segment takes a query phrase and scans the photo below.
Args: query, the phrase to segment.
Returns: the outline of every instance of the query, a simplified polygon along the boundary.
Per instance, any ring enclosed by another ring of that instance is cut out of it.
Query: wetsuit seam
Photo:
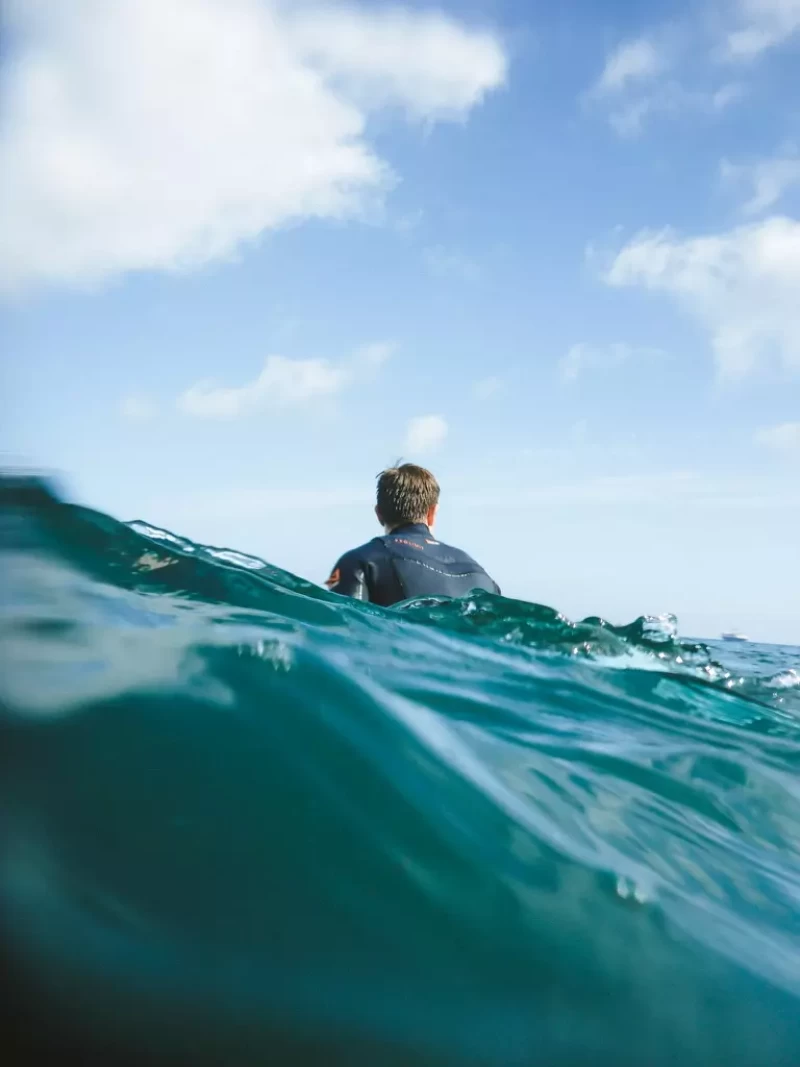
[[[434,567],[420,560],[411,558],[403,557],[405,562],[420,566],[434,573],[449,577],[464,578],[477,575],[483,576],[484,572],[480,570],[467,571],[456,574]]]

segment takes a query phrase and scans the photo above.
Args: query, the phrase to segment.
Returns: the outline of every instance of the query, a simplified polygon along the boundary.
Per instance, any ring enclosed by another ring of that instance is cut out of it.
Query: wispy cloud
[[[738,83],[727,83],[716,89],[688,89],[675,80],[656,83],[646,93],[639,95],[634,94],[609,112],[608,121],[617,134],[625,139],[640,135],[649,121],[659,118],[676,119],[685,115],[712,116],[718,115],[741,99],[746,93],[745,87]]]
[[[747,88],[742,82],[730,82],[724,84],[713,93],[710,100],[712,111],[721,112],[725,110],[730,106],[742,100],[749,93]]]
[[[416,209],[397,216],[391,224],[393,229],[400,234],[408,234],[418,229],[423,222],[424,214],[423,209]]]
[[[572,346],[559,363],[559,375],[564,384],[572,384],[586,372],[611,370],[631,361],[637,361],[664,355],[662,351],[656,348],[619,343],[599,345],[580,343]]]
[[[787,422],[759,430],[755,435],[755,442],[764,447],[780,452],[800,454],[800,422]]]
[[[648,115],[653,111],[655,97],[650,85],[670,68],[666,49],[658,46],[654,40],[646,37],[621,42],[607,57],[604,67],[597,81],[584,95],[584,104],[607,110],[609,123],[621,137],[635,136],[640,132]]]
[[[392,347],[388,342],[379,342],[359,349],[350,360],[337,363],[321,358],[291,359],[278,355],[268,356],[258,377],[241,386],[225,386],[211,380],[204,380],[194,384],[178,397],[177,407],[184,414],[201,418],[230,419],[281,409],[298,407],[317,399],[335,395],[354,382],[379,369],[391,355]]]
[[[264,232],[296,220],[357,218],[392,186],[394,178],[367,138],[369,116],[381,109],[427,124],[462,119],[506,78],[507,58],[502,41],[492,32],[470,28],[455,17],[394,6],[295,5],[276,0],[135,0],[74,0],[63,4],[8,4],[10,54],[4,56],[3,125],[0,141],[0,289],[15,290],[37,282],[84,284],[130,270],[181,270],[230,256]]]
[[[800,290],[800,221],[778,216],[719,234],[682,238],[670,229],[639,234],[617,254],[603,276],[607,284],[617,287],[637,286],[669,294],[708,328],[721,377],[739,379],[773,359],[789,370],[800,370],[800,318],[796,296]]]
[[[153,398],[143,393],[133,393],[123,398],[120,408],[120,412],[125,419],[137,422],[149,421],[157,415],[158,411],[157,405]]]
[[[608,119],[610,125],[621,138],[630,138],[638,136],[643,129],[647,118],[653,114],[654,106],[652,98],[647,97],[632,101],[623,107],[610,113]]]
[[[436,245],[425,250],[424,256],[427,269],[434,275],[440,277],[454,277],[469,282],[476,282],[481,276],[481,270],[478,264],[470,257],[459,251],[447,248],[441,245]]]
[[[730,80],[729,72],[710,61],[711,56],[719,51],[737,16],[729,12],[716,20],[708,19],[706,13],[691,8],[685,16],[656,25],[647,33],[635,39],[621,42],[608,56],[599,78],[583,96],[584,104],[604,115],[615,132],[624,139],[639,136],[648,124],[657,119],[675,120],[684,117],[714,119],[747,95],[749,86],[739,78]]]
[[[364,345],[355,352],[352,362],[353,369],[357,370],[361,368],[368,369],[377,369],[383,366],[391,357],[397,348],[393,342],[381,341]]]
[[[618,93],[633,83],[639,83],[651,79],[668,68],[667,55],[651,40],[644,37],[633,40],[622,42],[608,57],[601,75],[593,91],[598,94],[611,94]]]
[[[742,209],[746,214],[759,214],[773,207],[793,186],[800,186],[800,158],[795,151],[784,155],[762,160],[749,164],[733,164],[725,160],[721,165],[721,175],[725,182],[748,187],[753,191],[751,197],[743,204]]]
[[[427,415],[412,418],[408,424],[405,442],[405,451],[414,456],[422,456],[436,451],[443,443],[447,436],[449,427],[445,419],[440,415]]]
[[[735,5],[734,26],[726,36],[724,51],[727,58],[734,61],[751,61],[770,49],[781,45],[800,32],[800,0],[738,0]]]

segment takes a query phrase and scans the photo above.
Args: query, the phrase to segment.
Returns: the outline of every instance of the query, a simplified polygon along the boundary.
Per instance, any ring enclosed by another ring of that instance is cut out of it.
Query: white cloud
[[[131,421],[149,421],[157,415],[157,406],[154,400],[145,394],[139,393],[134,393],[123,398],[120,409],[123,417]]]
[[[428,415],[414,418],[410,420],[407,430],[405,448],[410,454],[418,455],[430,453],[438,449],[444,441],[448,433],[448,425],[445,419],[439,415]]]
[[[788,422],[770,427],[764,428],[756,433],[755,438],[756,443],[765,447],[782,452],[800,452],[800,422]]]
[[[495,395],[503,389],[504,383],[500,377],[496,376],[490,376],[476,382],[473,387],[473,394],[477,400],[485,400]]]
[[[800,0],[738,0],[736,21],[739,25],[727,35],[725,50],[727,57],[732,60],[752,60],[771,48],[781,45],[800,31]]]
[[[14,50],[3,66],[3,123],[0,129],[0,289],[13,290],[37,282],[86,283],[129,270],[180,270],[229,256],[267,230],[301,219],[357,217],[389,188],[394,177],[367,140],[366,123],[372,112],[390,107],[427,122],[460,119],[505,79],[507,59],[501,43],[492,33],[469,29],[456,19],[400,9],[291,5],[275,0],[73,0],[68,5],[29,0],[8,11]]]
[[[750,165],[736,165],[724,160],[721,167],[722,178],[726,181],[746,184],[752,188],[752,196],[743,206],[742,210],[748,214],[758,214],[774,206],[791,187],[800,185],[800,157],[795,154],[758,161]]]
[[[663,72],[668,65],[665,54],[655,46],[652,41],[645,38],[641,38],[630,41],[623,42],[608,57],[603,71],[594,91],[598,94],[618,93],[634,82],[640,82],[650,79]]]
[[[241,386],[223,386],[212,380],[205,380],[194,384],[178,397],[177,408],[185,414],[201,418],[226,419],[300,406],[315,399],[339,393],[348,385],[381,367],[391,355],[392,346],[384,341],[360,348],[350,360],[337,364],[322,358],[294,360],[278,355],[268,356],[260,373],[254,380]]]
[[[595,345],[580,343],[572,346],[559,363],[559,372],[563,383],[572,384],[586,371],[610,370],[632,360],[648,359],[663,354],[660,350],[642,346],[635,346],[623,343],[615,343],[603,345]]]
[[[275,354],[267,358],[260,374],[251,382],[239,387],[223,387],[209,379],[194,384],[178,398],[178,408],[186,414],[209,418],[232,418],[268,409],[294,406],[317,396],[334,394],[344,387],[346,376],[344,369],[333,365],[326,359],[291,360]]]
[[[397,105],[415,119],[459,118],[481,101],[486,92],[503,84],[506,74],[506,57],[496,38],[485,33],[468,32],[452,19],[435,12],[417,12],[389,5],[368,17],[364,10],[318,4],[301,12],[291,23],[291,43],[322,74],[344,88],[348,97],[367,110]]]
[[[721,377],[742,378],[762,363],[773,360],[788,370],[800,370],[800,236],[800,222],[777,216],[717,235],[681,238],[670,230],[641,233],[618,253],[603,277],[607,284],[618,287],[639,286],[671,294],[680,304],[697,317],[711,333],[713,347]]]
[[[465,281],[474,282],[480,278],[481,274],[480,268],[474,260],[460,252],[448,249],[441,245],[437,245],[425,250],[425,260],[428,270],[434,275],[440,277],[452,276]]]

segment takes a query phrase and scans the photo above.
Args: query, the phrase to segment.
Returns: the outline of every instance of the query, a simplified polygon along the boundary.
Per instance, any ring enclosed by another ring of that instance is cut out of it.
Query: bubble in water
[[[632,903],[645,904],[652,898],[652,893],[648,892],[644,887],[631,878],[624,876],[619,876],[616,885],[616,891],[618,896],[622,899]]]

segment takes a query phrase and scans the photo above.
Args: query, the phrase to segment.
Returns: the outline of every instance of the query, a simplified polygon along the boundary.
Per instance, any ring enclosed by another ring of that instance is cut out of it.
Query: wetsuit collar
[[[430,536],[430,527],[425,523],[408,523],[394,528],[388,536],[394,536],[401,533],[414,533],[426,536]]]

